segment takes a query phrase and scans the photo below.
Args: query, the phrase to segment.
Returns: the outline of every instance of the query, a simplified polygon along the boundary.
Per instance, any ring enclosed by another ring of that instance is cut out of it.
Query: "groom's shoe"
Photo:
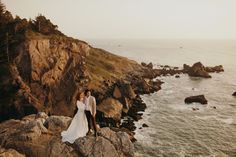
[[[90,129],[86,134],[87,135],[91,135],[92,133]]]

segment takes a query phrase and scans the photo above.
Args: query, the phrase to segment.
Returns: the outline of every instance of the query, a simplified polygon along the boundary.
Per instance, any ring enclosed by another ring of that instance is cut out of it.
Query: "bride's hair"
[[[82,90],[79,90],[76,97],[76,100],[80,100],[81,94],[84,93]]]

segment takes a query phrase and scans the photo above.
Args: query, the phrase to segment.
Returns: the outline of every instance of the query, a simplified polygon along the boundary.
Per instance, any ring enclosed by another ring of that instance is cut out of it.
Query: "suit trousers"
[[[92,116],[90,111],[85,111],[86,116],[87,118],[89,131],[91,128],[91,126],[90,125],[92,120],[92,123],[95,133],[97,132],[96,120],[94,116]]]

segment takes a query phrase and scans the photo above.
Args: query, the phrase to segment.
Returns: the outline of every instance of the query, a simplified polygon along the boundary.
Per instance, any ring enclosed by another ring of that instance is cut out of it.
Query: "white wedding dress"
[[[85,107],[86,107],[84,103],[80,101],[77,101],[77,106],[78,110],[74,117],[73,118],[71,123],[67,130],[62,132],[61,134],[62,138],[62,142],[66,142],[67,141],[71,143],[74,143],[75,140],[80,137],[86,136],[86,134],[88,131],[88,124],[87,119],[85,113]]]

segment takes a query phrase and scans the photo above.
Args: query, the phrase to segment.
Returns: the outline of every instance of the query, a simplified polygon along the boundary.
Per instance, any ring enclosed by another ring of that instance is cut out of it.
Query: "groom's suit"
[[[85,110],[86,114],[86,115],[88,122],[88,126],[89,130],[91,129],[90,122],[91,120],[92,122],[95,133],[97,132],[96,121],[96,101],[95,97],[91,96],[90,96],[88,97],[87,97],[85,102],[86,106],[86,112]]]

